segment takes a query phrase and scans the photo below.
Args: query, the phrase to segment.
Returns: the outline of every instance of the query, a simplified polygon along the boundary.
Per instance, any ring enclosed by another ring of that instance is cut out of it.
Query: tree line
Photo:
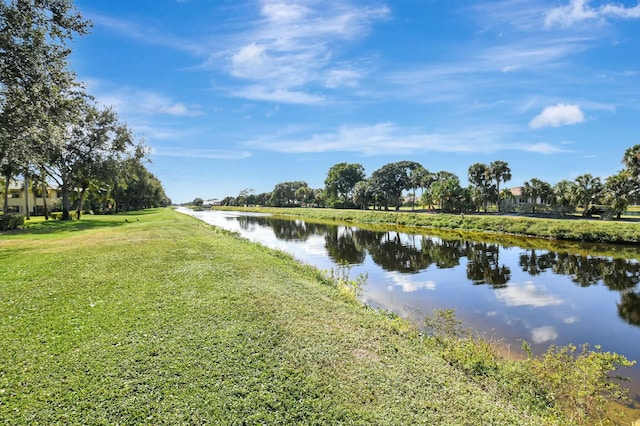
[[[72,202],[79,213],[86,209],[103,212],[114,212],[165,205],[170,203],[159,180],[144,167],[149,153],[143,141],[135,142],[131,130],[121,122],[113,109],[100,107],[69,67],[70,43],[74,37],[88,34],[91,23],[83,18],[70,0],[14,0],[0,2],[0,181],[3,187],[3,213],[8,211],[8,190],[11,179],[23,177],[25,193],[42,194],[45,210],[47,215],[46,194],[49,183],[55,183],[61,194],[62,219],[69,219]]]
[[[623,169],[603,180],[590,174],[584,174],[573,180],[562,180],[553,185],[538,178],[531,178],[524,183],[518,196],[500,185],[511,180],[512,174],[507,162],[496,160],[489,164],[475,163],[468,168],[468,186],[463,187],[457,174],[446,171],[432,172],[419,163],[412,161],[402,161],[385,164],[367,177],[362,164],[342,162],[331,166],[327,173],[323,188],[310,188],[305,181],[293,181],[278,183],[271,192],[256,194],[252,188],[244,189],[236,196],[227,196],[220,203],[227,206],[257,205],[279,207],[291,207],[306,206],[340,208],[379,209],[389,210],[390,206],[398,211],[402,205],[410,204],[413,209],[418,205],[424,208],[440,210],[446,212],[487,212],[489,206],[495,206],[498,211],[517,211],[534,214],[543,211],[559,216],[572,214],[579,208],[584,216],[599,215],[619,218],[629,205],[638,201],[640,193],[640,144],[626,150],[622,159]],[[202,204],[202,199],[195,199],[194,204]],[[415,195],[419,188],[420,196]]]

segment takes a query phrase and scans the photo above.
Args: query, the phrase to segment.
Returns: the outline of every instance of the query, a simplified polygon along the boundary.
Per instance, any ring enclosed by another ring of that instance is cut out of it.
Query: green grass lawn
[[[536,425],[560,422],[554,411],[539,407],[535,412],[524,403],[505,400],[500,394],[472,381],[444,361],[433,346],[404,321],[360,306],[314,269],[301,265],[284,254],[261,247],[167,208],[117,216],[84,216],[79,222],[30,221],[25,229],[0,235],[0,424],[357,424]]]

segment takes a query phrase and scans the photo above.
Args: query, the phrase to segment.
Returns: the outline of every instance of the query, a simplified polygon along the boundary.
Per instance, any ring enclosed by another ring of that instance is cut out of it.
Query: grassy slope
[[[384,211],[372,211],[304,208],[216,207],[216,209],[241,210],[268,212],[275,214],[301,216],[325,220],[346,221],[375,224],[385,223],[406,226],[421,227],[469,232],[484,232],[517,235],[562,240],[587,242],[627,244],[640,244],[640,225],[636,222],[628,222],[575,219],[532,218],[523,216],[439,214]]]
[[[85,217],[80,221],[29,225],[27,230],[0,236],[0,419],[9,424],[132,424],[137,423],[246,424],[543,424],[542,420],[519,410],[470,383],[436,356],[403,321],[391,319],[346,300],[338,291],[319,278],[317,272],[283,255],[218,231],[187,216],[165,209],[124,222],[123,217]]]

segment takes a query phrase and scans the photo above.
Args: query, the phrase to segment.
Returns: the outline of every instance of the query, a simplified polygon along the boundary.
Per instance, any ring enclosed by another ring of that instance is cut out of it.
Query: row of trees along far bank
[[[22,176],[25,195],[32,191],[43,195],[44,211],[47,216],[46,194],[48,185],[55,184],[61,195],[62,219],[68,219],[73,201],[79,214],[87,203],[89,208],[105,212],[110,212],[166,205],[170,202],[157,178],[147,171],[144,162],[148,151],[142,142],[135,143],[131,131],[119,121],[113,109],[100,107],[86,91],[67,64],[71,51],[69,44],[75,35],[87,35],[90,25],[68,0],[51,0],[44,2],[14,0],[0,2],[0,169],[3,198],[3,212],[7,213],[10,181]],[[30,208],[25,205],[28,218]]]
[[[432,172],[415,161],[404,161],[389,163],[376,170],[367,178],[362,164],[337,163],[328,170],[324,188],[311,189],[305,181],[294,181],[278,183],[272,192],[256,194],[253,189],[244,189],[237,197],[229,196],[219,202],[225,206],[255,205],[277,207],[292,207],[305,206],[338,208],[381,209],[387,210],[391,207],[399,210],[402,205],[410,205],[413,211],[417,205],[430,209],[437,208],[444,212],[488,212],[488,206],[495,206],[498,212],[549,213],[558,216],[572,214],[579,208],[583,216],[590,216],[595,213],[608,218],[619,217],[633,203],[637,202],[640,195],[640,144],[625,150],[622,162],[625,168],[604,180],[586,173],[573,180],[562,180],[554,185],[534,177],[525,182],[519,189],[501,189],[501,184],[511,181],[511,170],[507,162],[495,161],[489,164],[475,163],[468,168],[468,187],[462,187],[458,176],[448,171]],[[202,199],[196,199],[195,204],[202,204]]]

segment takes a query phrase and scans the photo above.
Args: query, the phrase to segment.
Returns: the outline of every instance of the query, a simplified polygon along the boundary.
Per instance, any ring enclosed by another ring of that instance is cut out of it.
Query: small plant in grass
[[[347,295],[350,299],[357,300],[359,296],[360,296],[368,278],[368,274],[359,274],[355,280],[350,279],[350,265],[340,265],[339,267],[332,268],[325,273],[327,279],[337,287],[343,294]]]
[[[471,329],[462,327],[462,321],[457,318],[453,309],[435,309],[433,315],[426,318],[425,323],[428,334],[433,338],[440,349],[441,356],[452,365],[473,376],[484,376],[494,373],[498,367],[498,355],[494,345],[489,340],[478,335]]]

